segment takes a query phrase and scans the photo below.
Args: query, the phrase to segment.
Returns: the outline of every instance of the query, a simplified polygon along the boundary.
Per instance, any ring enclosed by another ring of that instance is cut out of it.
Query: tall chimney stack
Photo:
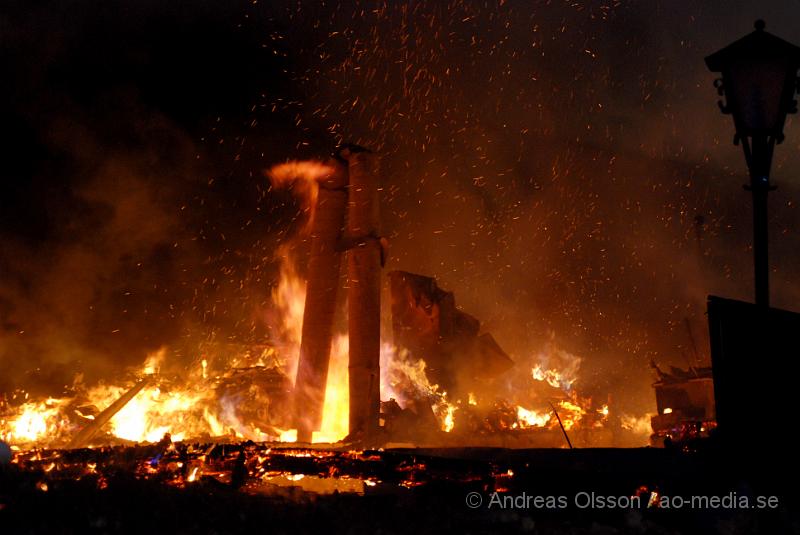
[[[314,431],[319,431],[322,420],[332,341],[333,324],[340,273],[341,257],[339,246],[342,237],[347,199],[348,169],[342,162],[331,157],[326,163],[333,170],[330,174],[318,180],[318,195],[310,234],[311,244],[300,353],[294,392],[294,416],[298,442],[311,442]]]
[[[349,146],[343,150],[342,155],[348,162],[349,178],[349,189],[347,230],[348,254],[349,372],[349,430],[351,438],[362,439],[374,434],[379,424],[380,396],[380,320],[381,246],[379,235],[379,168],[377,156],[361,147]]]

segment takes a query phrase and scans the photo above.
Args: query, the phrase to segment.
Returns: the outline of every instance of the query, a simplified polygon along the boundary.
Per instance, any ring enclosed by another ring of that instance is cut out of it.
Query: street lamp
[[[755,31],[704,59],[711,72],[720,72],[722,77],[713,82],[720,96],[725,96],[725,102],[719,101],[721,112],[733,115],[735,128],[734,145],[742,144],[750,176],[750,185],[744,187],[752,192],[753,200],[754,234],[755,301],[757,305],[769,306],[768,264],[767,194],[771,189],[769,177],[774,145],[783,141],[783,128],[787,113],[797,113],[797,101],[793,99],[798,88],[797,71],[800,66],[800,48],[764,31],[765,23],[759,19],[755,24]]]

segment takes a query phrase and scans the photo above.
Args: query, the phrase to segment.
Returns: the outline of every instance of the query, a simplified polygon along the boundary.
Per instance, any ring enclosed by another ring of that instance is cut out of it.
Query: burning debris
[[[295,386],[295,425],[299,442],[310,442],[321,427],[329,368],[333,326],[342,250],[348,251],[348,318],[349,348],[348,352],[349,432],[363,439],[375,435],[378,425],[379,402],[380,318],[380,270],[385,260],[384,245],[378,235],[379,220],[377,158],[366,149],[351,144],[343,148],[325,164],[313,163],[279,166],[268,173],[274,184],[279,185],[288,180],[301,180],[309,207],[311,248],[300,351]]]
[[[92,422],[86,425],[70,442],[67,447],[70,448],[79,448],[83,447],[121,410],[150,382],[150,377],[145,377],[100,413],[94,417]]]
[[[17,454],[13,461],[14,465],[26,471],[43,473],[42,484],[53,484],[64,479],[88,479],[101,489],[117,472],[126,471],[143,480],[153,480],[170,486],[183,487],[194,483],[207,482],[239,489],[250,494],[274,493],[277,487],[295,487],[314,493],[350,492],[361,494],[370,489],[380,491],[382,487],[417,487],[445,479],[455,482],[482,481],[493,486],[507,477],[506,470],[492,463],[469,463],[431,458],[424,454],[406,455],[399,451],[359,451],[324,448],[309,449],[252,443],[233,444],[203,443],[172,443],[168,437],[158,443],[147,446],[118,446],[89,449],[33,451]]]
[[[308,279],[303,312],[301,343],[295,383],[294,418],[299,441],[311,442],[313,432],[321,428],[333,332],[333,320],[336,304],[341,256],[338,246],[342,236],[347,198],[347,169],[342,163],[332,158],[327,164],[311,168],[313,175],[304,177],[303,182],[314,191],[309,205],[313,211],[310,220],[311,251],[308,270]],[[278,182],[274,170],[271,174],[274,183]]]
[[[325,161],[294,161],[278,165],[266,172],[274,187],[291,187],[307,215],[307,223],[293,245],[289,239],[276,253],[281,262],[280,278],[273,291],[271,317],[278,319],[273,339],[259,347],[201,344],[191,369],[166,372],[166,347],[147,357],[142,370],[113,386],[102,384],[87,388],[78,382],[64,397],[33,401],[22,391],[2,403],[0,418],[2,437],[19,449],[44,446],[76,448],[135,442],[155,443],[184,440],[325,443],[343,442],[357,446],[402,443],[417,445],[472,445],[518,447],[555,447],[615,444],[626,428],[611,406],[580,395],[576,386],[581,359],[557,347],[553,339],[535,357],[512,359],[489,333],[481,331],[480,320],[456,307],[454,293],[441,289],[433,278],[402,271],[390,272],[392,342],[381,340],[381,270],[386,260],[387,241],[381,237],[378,198],[380,174],[377,154],[350,144]],[[347,254],[347,329],[336,319],[340,313],[341,255]],[[305,266],[290,249],[305,239],[310,249]]]
[[[615,69],[601,71],[610,94],[594,91],[603,84],[577,84],[605,57],[617,57],[616,48],[571,47],[566,40],[584,44],[596,27],[583,19],[608,21],[616,11],[544,6],[482,8],[458,2],[444,10],[429,1],[409,11],[403,3],[329,18],[326,7],[296,6],[270,36],[271,57],[287,59],[286,65],[263,71],[269,81],[286,78],[286,90],[262,91],[248,123],[268,139],[227,131],[220,116],[211,133],[175,136],[237,151],[234,160],[248,166],[251,191],[221,180],[218,169],[175,166],[182,158],[143,158],[162,151],[148,131],[144,151],[96,163],[94,155],[111,152],[102,132],[54,151],[75,154],[75,161],[58,169],[104,168],[84,182],[59,174],[71,192],[54,225],[53,241],[67,243],[40,255],[36,247],[20,247],[27,263],[17,262],[14,238],[2,264],[13,268],[11,290],[0,296],[8,360],[18,378],[48,332],[58,330],[35,366],[47,370],[63,350],[65,371],[45,394],[25,380],[7,379],[0,408],[0,434],[17,447],[96,445],[203,437],[224,440],[296,440],[306,443],[357,441],[374,434],[381,441],[465,443],[554,434],[553,445],[564,446],[558,419],[574,444],[605,444],[579,438],[642,419],[619,413],[600,385],[579,383],[580,358],[563,355],[557,343],[536,347],[551,329],[571,340],[583,329],[591,342],[569,347],[579,353],[608,361],[639,353],[648,335],[633,318],[645,316],[641,298],[626,289],[677,278],[652,256],[651,244],[680,243],[680,234],[665,235],[641,218],[662,205],[649,197],[632,212],[629,207],[648,191],[673,193],[668,206],[680,206],[680,218],[710,212],[707,206],[684,204],[683,168],[640,174],[651,162],[650,153],[601,146],[602,134],[619,139],[613,98],[621,87],[641,89],[642,105],[664,99],[661,63],[642,60],[640,85],[623,83]],[[387,259],[384,229],[410,270],[434,275],[475,273],[504,282],[487,288],[483,297],[525,290],[488,310],[459,311],[452,293],[439,288],[434,279],[407,272],[391,272],[392,315],[380,304],[381,270]],[[88,385],[69,383],[79,367],[83,338],[99,339],[89,354],[99,365]],[[156,373],[128,368],[158,345],[166,344],[170,369]],[[517,333],[499,327],[483,333],[476,317],[494,317],[507,304]],[[351,146],[330,158],[312,158],[345,139],[370,143],[376,154]],[[277,358],[274,363],[238,362],[257,343]],[[75,281],[76,306],[50,297]],[[212,160],[199,144],[184,147],[192,162]],[[259,172],[287,153],[299,158],[271,166],[269,188]],[[74,309],[92,310],[85,321],[61,323]],[[549,123],[564,110],[580,114],[580,121]],[[413,252],[429,248],[436,261],[415,263]],[[675,308],[671,287],[657,301],[666,311]],[[162,199],[162,184],[192,178]],[[307,18],[314,32],[282,32]],[[607,318],[605,304],[634,310]],[[515,335],[534,324],[541,330],[518,342]],[[295,219],[305,218],[304,234],[290,236]],[[138,240],[126,238],[143,221],[150,223]],[[577,56],[565,64],[548,47]],[[474,85],[472,72],[482,72],[491,83]],[[534,33],[515,31],[530,16]],[[148,272],[137,281],[127,279],[143,265]],[[147,337],[166,317],[171,327]],[[559,28],[549,28],[539,20],[565,20]],[[243,310],[228,306],[233,298],[247,303]],[[718,218],[708,215],[709,241]],[[628,241],[630,224],[644,232]],[[533,242],[515,241],[523,229]],[[20,216],[19,235],[31,222]],[[98,289],[100,279],[121,281]],[[52,310],[41,323],[36,310]],[[223,349],[222,339],[243,342]],[[583,147],[586,134],[600,136]],[[548,280],[540,296],[533,287]],[[72,233],[86,235],[73,246]],[[575,138],[576,147],[559,145]]]
[[[603,524],[610,517],[632,532],[674,532],[676,526],[739,528],[738,517],[687,513],[652,530],[651,515],[665,497],[743,489],[747,495],[781,496],[780,523],[752,522],[761,532],[784,533],[797,526],[788,476],[777,490],[765,482],[770,473],[791,470],[793,455],[769,451],[784,445],[750,432],[761,406],[736,391],[747,387],[753,355],[779,355],[796,321],[762,309],[723,318],[728,330],[711,328],[715,377],[695,360],[688,370],[658,371],[655,417],[647,413],[646,357],[677,354],[676,318],[699,318],[706,288],[740,292],[743,211],[727,195],[731,167],[717,148],[723,136],[694,106],[700,66],[685,60],[725,28],[724,3],[697,10],[633,2],[423,2],[217,2],[188,11],[159,1],[98,9],[4,9],[2,41],[10,45],[4,119],[9,131],[0,224],[0,526],[28,525],[28,532],[372,532],[379,516],[390,533],[405,520],[413,533],[521,531],[543,533],[617,532]],[[573,496],[588,491],[644,501],[619,513],[574,505],[569,516],[519,505],[512,493]],[[775,210],[777,266],[792,266],[796,191],[789,184]],[[775,280],[775,303],[796,297],[796,266]],[[737,85],[723,68],[725,107],[736,110]],[[783,102],[791,107],[796,73],[783,70]],[[766,146],[741,135],[749,165]],[[690,443],[694,447],[615,449],[646,444]],[[760,394],[792,392],[761,380]],[[345,145],[331,157],[319,157],[348,139],[371,146]],[[496,497],[516,510],[488,509]],[[759,304],[768,303],[766,285],[759,284]],[[754,187],[769,175],[753,171]]]
[[[716,426],[715,402],[712,369],[708,367],[691,367],[687,370],[671,367],[669,372],[662,371],[656,364],[651,363],[659,378],[654,385],[658,413],[651,418],[653,433],[651,440],[656,445],[667,443],[684,443],[692,439],[709,436],[711,432]]]
[[[431,381],[458,396],[466,395],[477,388],[480,382],[499,376],[513,367],[514,363],[489,333],[480,333],[480,321],[456,307],[454,294],[440,289],[433,278],[401,271],[394,271],[389,274],[392,301],[391,305],[392,321],[395,343],[409,351],[411,358],[424,360],[427,365],[425,372]]]
[[[306,286],[295,268],[292,257],[284,254],[280,280],[273,293],[273,308],[280,313],[282,328],[274,344],[246,347],[234,344],[205,344],[189,373],[168,373],[169,359],[164,349],[150,356],[127,384],[87,386],[76,382],[68,396],[33,401],[22,392],[4,401],[0,411],[0,437],[21,451],[32,448],[160,442],[167,433],[172,441],[205,440],[232,442],[245,440],[282,442],[298,440],[293,418],[297,397],[291,380],[300,355]],[[383,442],[419,445],[474,445],[516,447],[562,447],[566,446],[555,412],[559,414],[565,431],[576,446],[613,444],[625,430],[624,415],[617,415],[607,403],[599,406],[577,394],[575,385],[580,359],[558,349],[552,342],[534,357],[534,366],[521,361],[508,371],[501,371],[514,363],[498,346],[477,334],[477,320],[455,309],[452,295],[437,289],[432,279],[392,273],[393,287],[409,292],[415,287],[397,281],[414,280],[441,298],[432,300],[424,291],[418,294],[419,301],[393,303],[403,319],[395,323],[401,337],[413,347],[415,338],[408,318],[434,318],[450,336],[439,348],[459,347],[455,341],[460,331],[466,361],[469,374],[443,375],[441,370],[429,374],[427,359],[413,356],[408,350],[387,342],[381,344],[380,390],[381,395],[379,440]],[[320,428],[311,439],[316,443],[341,441],[349,433],[348,356],[347,334],[334,331]],[[483,381],[474,380],[480,362],[486,363],[488,372]],[[431,341],[431,328],[419,329],[418,340]],[[452,326],[460,321],[468,326],[462,332]],[[456,351],[449,353],[455,364],[462,356]],[[524,373],[508,374],[519,367],[528,367]],[[439,360],[449,355],[441,348]],[[459,370],[450,363],[442,369]],[[410,307],[419,302],[421,309]]]

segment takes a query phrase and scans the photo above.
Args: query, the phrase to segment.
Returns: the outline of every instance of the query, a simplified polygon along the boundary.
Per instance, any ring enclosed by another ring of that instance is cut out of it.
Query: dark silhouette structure
[[[791,448],[789,436],[794,425],[793,417],[799,373],[797,334],[800,330],[800,314],[772,308],[767,309],[750,303],[710,296],[708,302],[708,309],[718,437],[730,452],[746,454],[742,458],[757,458],[759,452],[772,454],[762,456],[764,460],[772,457],[784,463],[797,456],[782,456],[777,454],[780,448]]]
[[[784,141],[783,128],[787,113],[797,113],[797,102],[793,99],[797,88],[797,71],[800,66],[800,48],[764,31],[765,23],[760,20],[755,22],[755,31],[704,59],[711,72],[720,72],[722,76],[714,82],[720,96],[725,96],[726,102],[718,101],[723,114],[732,114],[736,131],[733,144],[742,145],[750,175],[750,184],[744,187],[751,191],[753,197],[755,296],[756,304],[769,307],[768,261],[767,194],[772,189],[769,180],[774,144]]]

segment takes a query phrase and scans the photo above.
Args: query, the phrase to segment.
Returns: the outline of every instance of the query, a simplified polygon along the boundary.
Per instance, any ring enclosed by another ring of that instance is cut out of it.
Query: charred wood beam
[[[314,431],[319,430],[321,426],[330,358],[333,326],[340,272],[341,252],[336,248],[342,237],[347,200],[348,169],[337,159],[331,158],[327,163],[333,171],[320,180],[314,219],[311,228],[311,247],[300,353],[294,392],[294,421],[298,431],[297,440],[301,442],[310,442]]]
[[[379,236],[379,180],[378,159],[374,154],[358,147],[348,147],[341,154],[348,161],[350,185],[349,189],[347,241],[356,245],[348,251],[348,278],[349,378],[349,423],[350,437],[357,439],[371,436],[378,428],[380,405],[379,379],[380,339],[380,283],[382,259],[382,247],[379,239],[368,239]]]
[[[142,379],[128,391],[115,401],[108,407],[95,417],[95,419],[80,431],[67,446],[70,449],[75,449],[85,447],[89,442],[101,429],[108,422],[123,408],[146,386],[151,382],[152,377],[149,376]]]

